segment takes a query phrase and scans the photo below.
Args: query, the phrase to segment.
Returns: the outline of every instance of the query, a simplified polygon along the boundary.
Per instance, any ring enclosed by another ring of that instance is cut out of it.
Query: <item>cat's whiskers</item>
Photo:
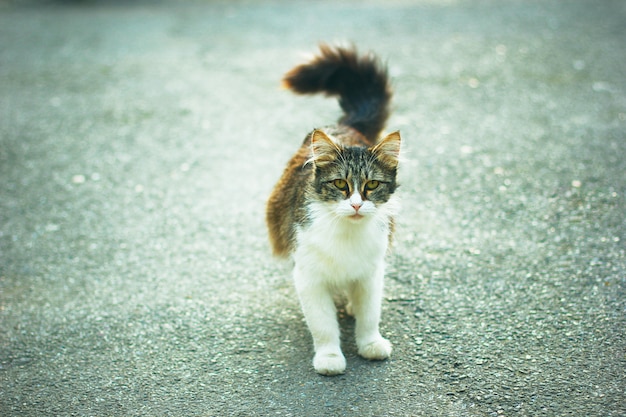
[[[317,204],[310,204],[309,207],[310,220],[326,223],[335,228],[339,223],[343,216],[342,216],[335,211],[326,207],[321,207]]]

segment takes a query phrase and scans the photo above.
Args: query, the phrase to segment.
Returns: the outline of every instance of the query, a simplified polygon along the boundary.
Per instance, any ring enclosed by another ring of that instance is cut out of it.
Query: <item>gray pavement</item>
[[[424,1],[310,2],[92,2],[0,3],[0,416],[626,416],[626,222],[626,4],[622,1]],[[364,50],[374,50],[388,62],[395,87],[395,111],[387,127],[401,130],[406,144],[401,176],[403,208],[387,276],[382,329],[395,345],[392,359],[374,364],[357,357],[350,318],[341,317],[347,374],[331,378],[316,375],[311,367],[312,347],[290,280],[290,264],[271,258],[263,221],[264,202],[288,158],[311,128],[333,122],[340,115],[336,102],[322,97],[297,97],[278,87],[282,74],[315,49],[318,41],[352,41]]]

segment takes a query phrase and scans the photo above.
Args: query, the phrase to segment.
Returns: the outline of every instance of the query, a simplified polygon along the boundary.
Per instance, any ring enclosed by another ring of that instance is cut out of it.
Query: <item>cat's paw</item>
[[[314,367],[317,373],[328,376],[341,374],[344,373],[346,366],[346,361],[344,357],[341,353],[330,353],[319,353],[315,355],[313,362]]]
[[[359,355],[367,359],[372,360],[382,360],[387,359],[391,355],[392,349],[392,345],[388,340],[381,337],[379,339],[359,347],[358,351]]]

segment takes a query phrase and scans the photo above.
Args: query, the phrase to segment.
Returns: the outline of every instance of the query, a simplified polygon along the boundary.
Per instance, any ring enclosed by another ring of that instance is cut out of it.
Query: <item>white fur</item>
[[[352,198],[338,203],[314,203],[309,206],[311,223],[297,232],[297,248],[294,254],[295,265],[294,272],[295,285],[308,326],[313,338],[315,350],[314,367],[318,373],[328,375],[344,373],[346,364],[340,346],[340,334],[333,298],[334,294],[347,294],[349,303],[348,308],[356,318],[356,338],[359,354],[365,358],[378,360],[388,358],[391,352],[391,344],[379,334],[379,329],[384,273],[384,259],[388,244],[389,220],[395,206],[393,199],[378,207],[369,201],[363,201],[358,211],[361,217],[353,218],[357,211],[351,206],[356,200]]]

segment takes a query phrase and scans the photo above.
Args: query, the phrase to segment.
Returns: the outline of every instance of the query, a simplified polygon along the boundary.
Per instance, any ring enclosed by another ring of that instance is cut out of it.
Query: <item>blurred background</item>
[[[0,1],[0,414],[8,416],[75,415],[150,415],[437,416],[624,415],[626,233],[625,229],[626,5],[621,1],[452,1],[84,1]],[[315,51],[320,42],[354,43],[362,51],[375,51],[387,65],[394,82],[394,110],[387,129],[402,131],[404,158],[401,173],[403,207],[388,267],[382,329],[395,345],[393,358],[373,364],[358,357],[352,334],[354,322],[340,313],[348,371],[337,378],[319,377],[311,367],[312,347],[290,279],[291,263],[271,259],[264,223],[264,203],[288,159],[311,129],[332,123],[341,115],[336,101],[323,97],[298,97],[280,88],[281,75]]]

